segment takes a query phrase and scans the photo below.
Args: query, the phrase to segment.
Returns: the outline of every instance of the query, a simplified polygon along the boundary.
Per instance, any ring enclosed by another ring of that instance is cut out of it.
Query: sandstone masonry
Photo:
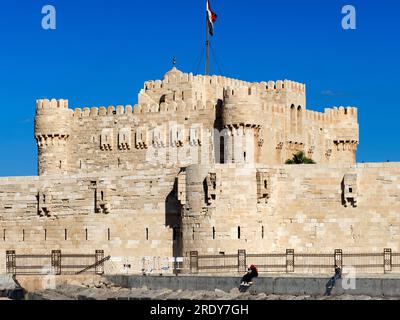
[[[353,107],[334,107],[322,113],[306,110],[306,85],[287,80],[253,83],[217,76],[196,76],[179,71],[174,67],[160,80],[146,82],[140,92],[137,105],[69,109],[67,100],[38,100],[36,105],[35,136],[38,146],[38,177],[0,178],[0,274],[5,270],[5,250],[15,250],[19,253],[41,253],[59,249],[74,253],[88,253],[100,248],[111,255],[115,272],[121,272],[127,264],[137,263],[138,270],[142,257],[159,257],[163,259],[188,256],[190,251],[197,251],[201,254],[237,253],[238,248],[252,253],[281,252],[289,248],[302,252],[330,252],[337,248],[358,251],[382,251],[384,247],[400,251],[400,164],[392,163],[370,164],[356,164],[356,151],[359,140],[357,110]],[[288,166],[283,163],[297,151],[303,151],[316,161],[316,165]]]

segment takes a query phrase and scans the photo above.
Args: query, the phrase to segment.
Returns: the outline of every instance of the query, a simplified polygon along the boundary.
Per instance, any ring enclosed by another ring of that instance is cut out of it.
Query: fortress
[[[251,83],[218,76],[196,76],[179,71],[174,67],[160,80],[146,82],[139,94],[137,105],[69,109],[67,100],[38,100],[36,104],[35,135],[38,147],[38,177],[0,178],[0,273],[5,272],[5,250],[41,254],[57,249],[74,253],[85,253],[100,249],[112,257],[114,272],[120,272],[143,257],[188,257],[191,250],[204,254],[231,254],[243,249],[251,253],[283,253],[287,248],[302,252],[324,253],[339,248],[361,252],[382,252],[384,248],[400,251],[400,163],[356,164],[356,152],[359,139],[357,109],[353,107],[334,107],[321,113],[306,109],[306,85],[290,81]],[[285,161],[301,150],[315,161],[316,165],[284,165]]]

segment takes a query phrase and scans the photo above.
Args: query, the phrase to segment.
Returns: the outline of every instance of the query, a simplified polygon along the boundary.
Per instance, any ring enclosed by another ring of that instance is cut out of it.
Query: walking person
[[[324,295],[326,296],[330,296],[332,291],[336,284],[337,280],[341,279],[342,277],[342,272],[341,268],[336,265],[335,266],[335,272],[334,276],[330,278],[326,285],[326,291]]]

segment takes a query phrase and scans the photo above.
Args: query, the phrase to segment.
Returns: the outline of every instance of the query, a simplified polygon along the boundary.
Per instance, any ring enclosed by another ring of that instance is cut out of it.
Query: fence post
[[[190,273],[197,274],[198,272],[198,251],[191,251],[190,254]]]
[[[59,250],[53,250],[51,253],[51,266],[53,271],[55,275],[61,275],[61,264],[62,266],[61,259],[61,251]]]
[[[287,249],[286,252],[286,271],[287,273],[292,272],[294,272],[295,265],[294,260],[294,250],[292,249]]]
[[[10,250],[6,251],[6,270],[7,274],[17,275],[16,274],[16,254],[14,250]]]
[[[245,272],[247,270],[246,257],[246,250],[238,250],[238,272]]]
[[[336,249],[334,253],[334,261],[335,265],[342,269],[343,267],[343,260],[342,249]]]
[[[392,270],[392,250],[388,248],[384,249],[384,271],[385,273],[393,271]]]
[[[95,253],[95,264],[96,262],[95,269],[95,274],[100,275],[104,274],[104,263],[98,263],[104,259],[104,250],[96,250]]]

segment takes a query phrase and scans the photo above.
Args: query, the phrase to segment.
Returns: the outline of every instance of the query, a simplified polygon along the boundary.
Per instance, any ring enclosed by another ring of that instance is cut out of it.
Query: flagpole
[[[205,74],[208,76],[210,72],[210,49],[209,32],[210,32],[209,27],[208,14],[206,11],[206,67]]]

